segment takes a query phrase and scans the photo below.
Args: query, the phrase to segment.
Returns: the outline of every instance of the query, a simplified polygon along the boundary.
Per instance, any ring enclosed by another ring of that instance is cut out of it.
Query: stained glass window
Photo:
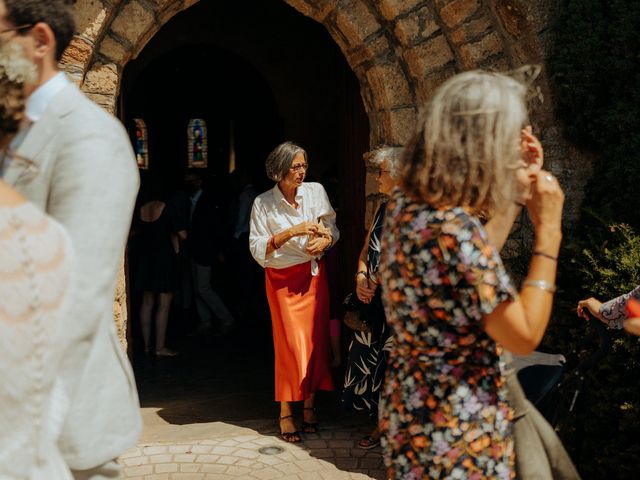
[[[188,150],[189,168],[206,168],[208,164],[207,132],[206,123],[203,119],[190,119],[188,126]]]
[[[146,124],[143,119],[137,118],[134,119],[135,125],[135,131],[134,150],[139,170],[140,169],[149,169],[148,140],[148,136]]]

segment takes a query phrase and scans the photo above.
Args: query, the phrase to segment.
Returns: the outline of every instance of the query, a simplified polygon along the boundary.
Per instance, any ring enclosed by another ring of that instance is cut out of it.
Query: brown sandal
[[[283,432],[281,427],[279,425],[280,431],[280,435],[283,440],[289,443],[297,443],[301,442],[301,437],[300,432],[296,430],[292,432]],[[288,415],[284,416],[280,416],[278,420],[281,420],[294,417],[294,415]]]

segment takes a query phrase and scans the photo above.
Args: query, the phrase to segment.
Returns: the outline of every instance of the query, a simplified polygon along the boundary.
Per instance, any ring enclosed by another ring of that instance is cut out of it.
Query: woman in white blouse
[[[303,182],[308,168],[306,151],[291,142],[286,142],[273,149],[266,162],[267,176],[276,183],[274,188],[258,196],[254,202],[250,221],[250,250],[255,260],[265,269],[266,289],[271,313],[275,355],[275,397],[280,403],[280,429],[282,438],[289,442],[298,442],[302,439],[294,421],[291,402],[304,401],[302,432],[317,433],[318,426],[314,404],[314,393],[319,390],[333,390],[329,328],[329,293],[323,255],[338,239],[339,233],[336,227],[336,215],[321,184]]]

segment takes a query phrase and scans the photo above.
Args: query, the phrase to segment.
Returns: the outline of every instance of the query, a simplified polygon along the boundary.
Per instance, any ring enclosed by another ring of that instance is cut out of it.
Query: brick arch
[[[283,0],[293,8],[324,25],[340,48],[360,82],[362,96],[371,127],[371,144],[403,144],[412,130],[418,108],[427,100],[435,87],[454,72],[478,67],[509,68],[539,56],[539,49],[520,49],[514,39],[528,35],[526,12],[516,1],[447,0]],[[113,1],[79,0],[75,6],[78,33],[63,59],[64,68],[95,101],[113,112],[119,91],[121,73],[128,60],[135,57],[159,29],[177,13],[195,4],[198,0],[125,0]]]
[[[402,145],[412,133],[418,111],[439,84],[456,72],[476,68],[508,69],[526,63],[543,63],[546,31],[553,20],[553,12],[546,0],[385,0],[283,0],[294,9],[324,25],[341,50],[360,83],[362,97],[370,124],[370,145]],[[63,58],[62,66],[91,98],[108,110],[114,111],[119,93],[122,70],[128,61],[136,56],[161,27],[176,14],[200,0],[77,0],[75,10],[78,32]],[[538,83],[546,100],[544,104],[533,104],[532,121],[545,145],[546,167],[555,171],[570,194],[565,204],[567,221],[577,218],[585,184],[590,172],[591,159],[568,144],[562,137],[553,113],[552,93],[544,72]],[[123,327],[126,317],[124,281],[121,277],[114,312],[119,327]],[[369,169],[366,180],[369,212],[375,195],[375,173]]]

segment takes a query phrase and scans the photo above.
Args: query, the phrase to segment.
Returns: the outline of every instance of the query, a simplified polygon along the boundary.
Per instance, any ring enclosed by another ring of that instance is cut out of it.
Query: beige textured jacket
[[[141,432],[141,421],[137,392],[130,364],[119,344],[114,325],[112,308],[117,272],[123,255],[139,183],[139,177],[133,152],[127,134],[119,121],[87,98],[76,86],[69,84],[52,99],[41,118],[32,125],[4,174],[4,179],[63,225],[71,237],[77,260],[77,290],[67,323],[62,376],[71,401],[70,412],[63,429],[60,447],[67,463],[72,469],[81,470],[93,468],[117,457],[136,442]]]

